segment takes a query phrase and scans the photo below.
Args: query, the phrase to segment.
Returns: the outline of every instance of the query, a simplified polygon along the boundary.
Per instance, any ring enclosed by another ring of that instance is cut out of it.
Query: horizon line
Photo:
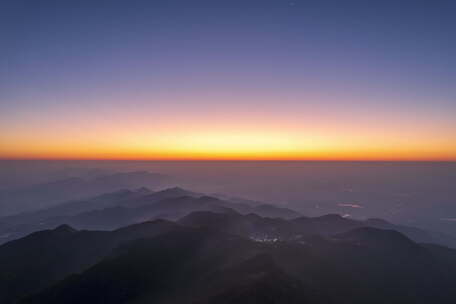
[[[456,162],[456,159],[250,159],[246,158],[234,159],[229,159],[219,158],[221,159],[209,158],[205,159],[201,158],[177,158],[173,159],[163,158],[4,158],[0,157],[0,161],[121,161],[144,162],[148,161],[151,162],[395,162],[426,163],[451,163]]]

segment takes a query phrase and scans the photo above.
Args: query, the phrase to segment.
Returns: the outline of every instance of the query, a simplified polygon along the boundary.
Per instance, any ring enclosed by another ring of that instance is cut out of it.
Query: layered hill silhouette
[[[263,216],[290,218],[301,216],[299,213],[290,209],[277,207],[272,205],[256,203],[249,204],[242,202],[224,200],[176,187],[153,192],[147,188],[143,187],[135,190],[124,189],[83,200],[79,200],[62,203],[52,207],[26,213],[0,218],[0,244],[26,235],[34,231],[46,229],[51,229],[63,224],[68,224],[78,229],[90,229],[109,230],[136,223],[158,218],[175,220],[194,211],[212,211],[224,213],[237,212],[244,214],[253,212]]]
[[[4,244],[0,246],[0,303],[8,304],[19,303],[177,303],[214,304],[295,303],[453,303],[456,295],[453,283],[456,278],[456,250],[450,248],[456,243],[451,237],[411,227],[393,224],[380,219],[356,220],[333,214],[316,217],[307,217],[290,209],[222,195],[206,195],[177,187],[156,191],[143,188],[117,190],[86,199],[74,200],[39,210],[1,218],[0,233]]]
[[[144,185],[155,188],[163,186],[170,178],[164,175],[145,171],[135,171],[131,172],[108,174],[87,178],[73,177],[45,183],[38,184],[12,189],[0,191],[0,214],[5,215],[12,215],[16,213],[33,210],[37,210],[59,204],[64,201],[85,198],[120,189],[136,187],[139,185]]]
[[[290,236],[300,235],[303,231],[308,234],[332,234],[344,232],[354,228],[365,226],[399,231],[415,241],[423,243],[434,243],[452,247],[456,247],[456,238],[443,234],[406,226],[392,224],[380,219],[370,219],[362,221],[345,218],[337,214],[331,214],[318,217],[308,218],[293,210],[268,204],[235,198],[231,199],[227,197],[221,198],[191,191],[177,187],[169,188],[159,191],[153,191],[144,187],[132,190],[124,189],[99,195],[88,199],[71,201],[59,204],[55,206],[35,211],[0,218],[0,244],[25,236],[31,232],[47,229],[52,229],[60,225],[67,224],[77,229],[110,230],[137,223],[158,219],[177,220],[191,213],[199,211],[208,211],[222,214],[241,215],[257,215],[271,219],[267,225],[269,229],[290,230]],[[240,218],[230,217],[237,229],[241,229],[242,224],[236,222]],[[293,220],[291,224],[285,221],[287,219]]]
[[[123,226],[159,218],[175,220],[196,211],[211,211],[221,213],[238,213],[244,215],[251,213],[270,218],[295,219],[294,223],[309,233],[311,232],[327,234],[342,232],[358,227],[366,226],[400,231],[412,239],[419,242],[434,243],[452,247],[456,247],[456,238],[444,234],[422,230],[417,228],[392,224],[380,219],[370,219],[363,221],[344,218],[336,214],[332,214],[319,217],[308,218],[293,210],[268,204],[235,198],[210,196],[177,187],[156,191],[143,187],[132,190],[124,189],[99,195],[91,198],[66,202],[47,208],[35,211],[0,218],[0,244],[19,238],[38,230],[51,229],[63,224],[68,224],[78,229],[107,230],[117,229]]]

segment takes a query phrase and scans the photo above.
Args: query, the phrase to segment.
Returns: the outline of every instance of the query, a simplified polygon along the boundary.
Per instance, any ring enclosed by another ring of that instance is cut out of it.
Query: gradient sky
[[[0,14],[0,158],[116,158],[139,159],[279,159],[456,160],[456,1],[285,1],[281,0],[205,1],[191,0],[171,1],[88,1],[2,0]]]

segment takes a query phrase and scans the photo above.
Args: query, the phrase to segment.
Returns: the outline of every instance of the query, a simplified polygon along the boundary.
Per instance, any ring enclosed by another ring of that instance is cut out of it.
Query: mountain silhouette
[[[176,187],[155,191],[145,187],[129,189],[124,188],[87,198],[70,201],[35,211],[0,218],[0,237],[4,243],[0,248],[0,303],[10,304],[17,303],[163,303],[225,304],[278,303],[453,303],[456,293],[452,283],[456,280],[456,250],[441,245],[455,246],[454,238],[412,227],[393,224],[381,219],[354,220],[337,214],[309,217],[287,208],[220,195],[212,196]]]
[[[46,229],[52,229],[62,224],[69,224],[79,229],[95,229],[108,230],[157,218],[162,218],[175,220],[192,212],[204,210],[224,213],[235,211],[242,213],[256,212],[261,215],[287,218],[300,216],[300,214],[292,210],[269,205],[253,206],[242,203],[223,200],[177,187],[170,188],[155,192],[143,187],[135,190],[123,189],[82,200],[71,201],[37,211],[0,218],[0,244],[15,239],[22,237],[34,231]]]
[[[121,243],[135,239],[155,236],[178,228],[176,224],[162,220],[156,220],[126,227],[111,232],[105,231],[89,231],[85,230],[79,231],[67,225],[61,225],[54,229],[36,232],[25,237],[0,246],[0,303],[14,303],[13,299],[44,288],[72,273],[80,272],[99,261],[106,256]]]
[[[412,241],[399,233],[375,228],[359,228],[333,238],[308,238],[306,243],[289,241],[263,242],[202,228],[186,228],[163,233],[155,237],[138,239],[122,245],[109,256],[79,274],[71,275],[49,288],[23,299],[19,303],[143,303],[147,302],[162,303],[359,303],[452,303],[456,294],[452,285],[456,273],[448,270],[451,265],[426,248]],[[368,242],[369,246],[359,246],[359,241]]]
[[[86,198],[107,192],[115,191],[119,189],[128,188],[134,188],[144,186],[155,188],[163,186],[170,178],[161,174],[152,173],[145,171],[134,171],[130,172],[117,173],[99,176],[87,179],[75,177],[44,183],[27,186],[8,190],[0,191],[0,214],[5,215],[11,215],[26,211],[38,210],[56,205],[64,201]]]

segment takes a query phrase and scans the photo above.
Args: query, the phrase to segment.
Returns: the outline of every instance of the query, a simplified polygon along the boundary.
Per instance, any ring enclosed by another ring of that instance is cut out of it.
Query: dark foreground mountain
[[[127,227],[110,232],[106,231],[78,231],[67,225],[60,226],[55,229],[37,232],[18,240],[0,246],[0,303],[13,303],[17,298],[42,289],[72,273],[77,273],[98,262],[120,244],[129,240],[147,237],[151,237],[179,228],[176,224],[162,220],[151,221]]]
[[[160,303],[231,304],[258,303],[454,303],[456,292],[452,285],[456,279],[456,251],[442,246],[416,243],[400,232],[370,227],[353,227],[342,233],[329,233],[328,229],[306,231],[301,228],[313,226],[302,222],[325,222],[334,216],[319,218],[303,218],[292,220],[264,218],[254,214],[243,215],[232,211],[228,213],[197,212],[189,214],[175,223],[163,220],[142,223],[111,231],[80,231],[66,225],[51,230],[41,231],[0,246],[0,302],[5,304],[18,303]]]
[[[75,274],[36,294],[23,299],[19,303],[69,303],[197,303],[201,304],[290,303],[453,303],[456,295],[453,285],[456,276],[453,251],[445,253],[452,259],[442,260],[440,255],[427,247],[418,244],[397,232],[373,228],[359,228],[332,238],[314,237],[304,238],[297,241],[257,241],[210,230],[187,228],[164,233],[154,237],[141,239],[124,244],[106,258],[79,274]]]

